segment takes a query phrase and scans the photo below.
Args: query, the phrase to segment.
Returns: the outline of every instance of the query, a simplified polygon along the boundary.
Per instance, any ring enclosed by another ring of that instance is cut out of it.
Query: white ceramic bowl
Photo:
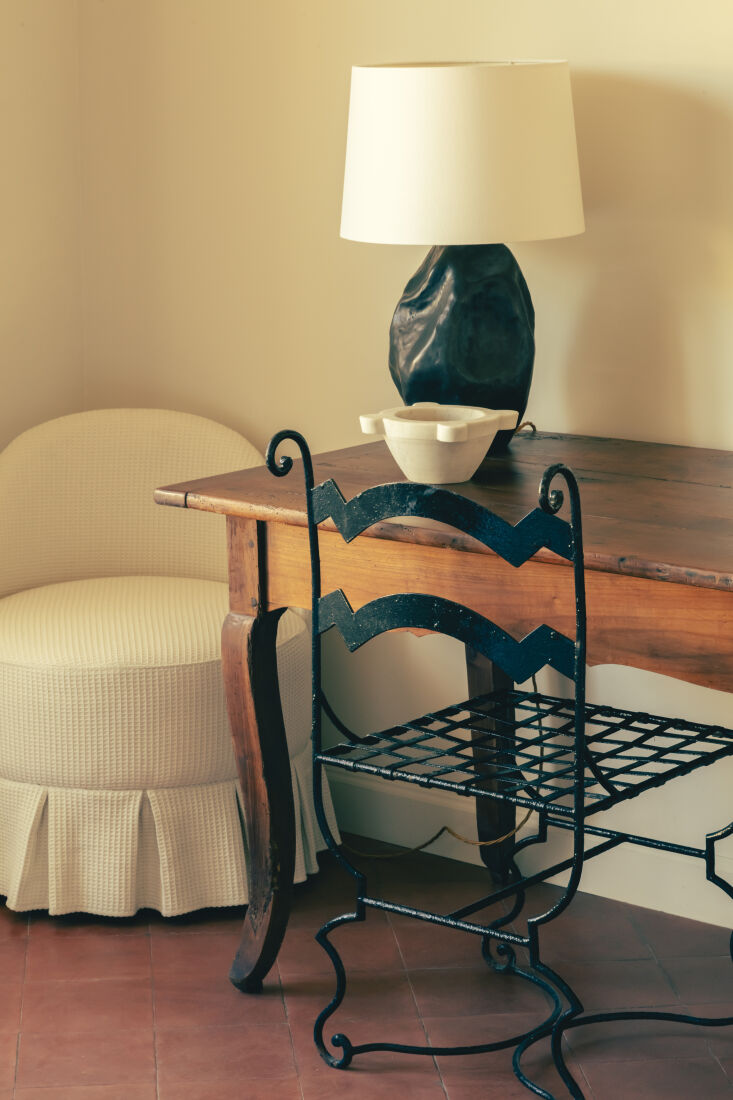
[[[480,464],[498,431],[515,428],[518,417],[517,411],[492,409],[422,402],[409,406],[400,406],[374,414],[360,416],[361,430],[366,434],[382,434],[396,462],[409,480],[431,484],[458,483],[469,480]]]

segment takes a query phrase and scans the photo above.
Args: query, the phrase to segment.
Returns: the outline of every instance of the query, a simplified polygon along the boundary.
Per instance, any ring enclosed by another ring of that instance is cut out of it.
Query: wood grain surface
[[[354,610],[378,595],[407,591],[427,591],[472,607],[519,639],[542,622],[572,637],[574,633],[574,598],[571,569],[536,559],[517,570],[495,555],[419,543],[406,544],[398,553],[393,540],[365,538],[347,546],[337,532],[320,532],[323,593],[342,587]],[[589,665],[622,664],[733,692],[733,593],[726,590],[660,582],[649,578],[593,571],[587,573],[588,639],[587,657]],[[290,603],[299,606],[310,606],[310,572],[306,528],[275,523],[269,527],[267,552],[268,606],[274,608]]]
[[[486,459],[473,479],[454,488],[514,523],[536,506],[540,474],[550,462],[562,461],[574,471],[580,483],[587,568],[733,592],[733,456],[731,452],[611,439],[542,433],[519,434],[505,457]],[[156,499],[162,503],[299,526],[306,522],[301,462],[297,461],[288,477],[275,479],[264,466],[157,490]],[[314,456],[316,482],[333,476],[347,499],[373,484],[405,480],[382,441]],[[465,537],[427,526],[403,530],[391,524],[371,531],[377,537],[461,548],[470,544]]]

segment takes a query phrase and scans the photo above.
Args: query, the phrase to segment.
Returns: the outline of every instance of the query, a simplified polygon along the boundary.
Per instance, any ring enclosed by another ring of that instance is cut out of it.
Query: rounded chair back
[[[263,464],[262,455],[240,434],[207,418],[186,413],[153,409],[104,409],[71,414],[27,430],[10,443],[0,455],[0,596],[47,584],[93,577],[132,575],[165,575],[225,581],[227,576],[224,519],[192,512],[184,518],[178,509],[156,505],[152,494],[157,487]]]

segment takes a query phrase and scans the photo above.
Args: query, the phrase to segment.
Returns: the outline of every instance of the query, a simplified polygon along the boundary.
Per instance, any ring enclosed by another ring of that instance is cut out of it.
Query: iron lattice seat
[[[278,432],[268,447],[267,464],[273,474],[284,477],[292,467],[292,459],[275,460],[276,449],[285,438],[297,443],[303,457],[312,577],[314,803],[322,831],[334,856],[355,879],[355,910],[335,917],[315,933],[333,963],[337,991],[315,1021],[314,1040],[326,1063],[344,1069],[356,1055],[382,1050],[429,1055],[457,1055],[513,1048],[514,1074],[530,1091],[549,1100],[556,1098],[527,1077],[520,1062],[528,1047],[549,1036],[554,1065],[570,1096],[583,1100],[583,1092],[563,1061],[563,1032],[590,1023],[622,1019],[666,1020],[708,1027],[733,1024],[733,1017],[714,1018],[641,1010],[587,1014],[572,987],[541,959],[541,931],[568,907],[579,886],[584,863],[623,844],[651,847],[704,860],[706,877],[733,898],[733,888],[715,870],[716,843],[733,834],[733,822],[706,837],[702,847],[682,845],[597,824],[601,812],[733,754],[733,730],[588,703],[585,697],[586,609],[579,491],[573,473],[562,465],[548,467],[541,480],[538,506],[514,526],[461,495],[440,487],[402,483],[372,487],[346,502],[332,479],[315,486],[309,448],[298,432]],[[324,1041],[325,1024],[344,1000],[346,971],[329,935],[342,924],[363,921],[371,908],[461,930],[480,938],[483,959],[508,980],[521,979],[544,991],[550,1003],[546,1016],[523,1034],[496,1042],[447,1048],[382,1042],[356,1045],[343,1033]],[[323,808],[322,775],[324,765],[364,773],[384,780],[505,803],[538,816],[537,833],[512,840],[513,851],[487,895],[448,913],[434,913],[370,894],[365,875],[349,861],[332,836]],[[322,595],[318,525],[329,518],[348,544],[374,524],[400,517],[422,517],[465,532],[518,570],[542,547],[565,559],[572,569],[576,635],[573,639],[542,623],[519,641],[474,610],[430,593],[412,592],[381,596],[354,611],[341,588]],[[574,682],[572,699],[511,687],[466,700],[381,731],[358,736],[340,721],[323,693],[321,678],[321,636],[336,627],[351,651],[390,629],[441,632],[462,642],[498,666],[512,685],[527,683],[543,667],[552,668]],[[525,936],[508,928],[524,909],[526,888],[567,871],[571,872],[559,898],[547,911],[527,918]],[[543,845],[551,828],[572,833],[572,855],[525,874],[516,860],[527,847]],[[324,713],[345,739],[326,747],[321,737]],[[564,495],[551,487],[556,478],[563,478],[570,500],[570,521],[559,517]],[[528,962],[520,964],[517,949],[524,949]]]
[[[571,818],[574,810],[569,800],[575,787],[574,700],[515,690],[491,693],[456,704],[355,741],[343,741],[316,754],[320,763],[476,797],[487,797],[511,801],[518,806]],[[585,703],[586,744],[592,757],[582,778],[586,817],[733,754],[733,730]],[[491,775],[493,790],[486,790],[486,773]]]

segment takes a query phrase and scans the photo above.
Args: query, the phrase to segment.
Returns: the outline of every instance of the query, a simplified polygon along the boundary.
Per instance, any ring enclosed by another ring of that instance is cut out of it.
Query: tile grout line
[[[658,957],[652,945],[649,946],[652,952],[670,985],[676,994],[680,1003],[680,1007],[686,1011],[686,1014],[690,1014],[688,1004],[682,1001],[682,997],[674,983],[672,978],[664,968],[662,961]],[[717,1063],[724,1075],[729,1078],[730,1076],[726,1071],[721,1062],[719,1057],[712,1052],[711,1043],[712,1036],[709,1038],[705,1035],[705,1043],[707,1054],[713,1061]],[[677,958],[695,958],[695,956],[680,956]],[[703,1036],[707,1030],[711,1029],[703,1029]]]
[[[715,1009],[718,1008],[717,1015],[722,1015],[723,1001],[718,1007],[709,997],[721,994],[716,983],[717,968],[726,962],[730,965],[730,958],[723,952],[711,954],[710,950],[698,956],[694,954],[670,955],[672,949],[670,935],[675,929],[660,925],[659,933],[659,947],[655,949],[653,935],[647,935],[636,924],[629,912],[630,922],[638,936],[640,942],[649,953],[649,960],[641,960],[634,958],[613,959],[602,958],[576,960],[574,965],[584,971],[583,963],[588,962],[592,965],[599,962],[620,963],[627,967],[632,963],[642,962],[645,967],[650,961],[653,965],[652,969],[662,976],[664,986],[669,989],[671,1003],[668,1010],[692,1013],[686,1002],[695,1003],[695,999],[681,996],[677,988],[679,984],[683,990],[689,982],[688,969],[693,973],[694,967],[682,968],[679,975],[673,980],[677,958],[686,959],[691,963],[698,959],[709,958],[711,962],[706,968],[714,987],[715,992],[708,990],[707,998],[700,1000],[699,1014],[703,1013],[702,1003],[704,999],[706,1008],[710,1009],[707,1015],[715,1015]],[[728,1089],[733,1075],[733,1059],[728,1059],[724,1045],[719,1048],[722,1053],[714,1054],[712,1049],[714,1037],[721,1034],[720,1029],[696,1028],[695,1032],[702,1035],[705,1039],[699,1055],[687,1057],[677,1048],[673,1046],[668,1056],[659,1059],[659,1067],[666,1065],[666,1074],[672,1079],[677,1071],[673,1068],[675,1063],[700,1060],[708,1062],[709,1069],[705,1073],[714,1073],[716,1079],[720,1079],[720,1088],[727,1084]],[[15,1077],[9,1095],[15,1096],[18,1092],[19,1059],[22,1044],[23,1026],[26,1021],[31,1025],[31,1016],[26,1016],[26,1012],[32,1012],[31,996],[27,992],[28,976],[30,972],[30,951],[33,940],[31,918],[25,918],[15,926],[25,924],[25,940],[23,965],[18,967],[20,993],[17,1012],[18,1030],[15,1051]],[[297,1089],[293,1087],[293,1095],[297,1095],[302,1099],[310,1094],[305,1082],[309,1081],[308,1072],[308,1064],[304,1065],[302,1071],[296,1051],[295,1039],[299,1031],[294,1026],[296,1019],[297,996],[293,994],[292,1005],[285,994],[285,984],[278,965],[277,972],[280,997],[285,1020],[288,1026],[291,1053],[295,1069],[295,1079],[298,1083]],[[409,953],[410,940],[406,939],[401,943],[395,928],[395,921],[391,914],[386,914],[388,926],[396,943],[397,957],[392,965],[393,974],[398,974],[398,967],[401,967],[407,979],[410,994],[423,1035],[427,1036],[427,1027],[419,1008],[416,992],[417,987],[413,985],[411,969],[406,965],[405,952]],[[153,967],[154,940],[153,930],[159,926],[149,923],[144,933],[148,938],[149,976],[154,1046],[155,1088],[153,1094],[160,1100],[160,1083],[158,1079],[158,1063],[157,1008],[156,985]],[[595,1074],[595,1062],[582,1062],[582,1054],[572,1069],[577,1075],[580,1086],[585,1089],[588,1100],[601,1095],[591,1087],[589,1075]],[[428,1056],[432,1060],[436,1074],[435,1081],[440,1083],[442,1096],[450,1095],[450,1091],[433,1056]],[[205,931],[203,925],[200,930],[194,925],[180,928],[181,933],[196,930]],[[593,924],[596,918],[592,914],[583,916],[585,924]],[[122,945],[122,936],[116,935],[113,941]],[[413,1060],[426,1062],[427,1058],[423,1054],[422,1059],[417,1055]],[[12,1040],[10,1039],[8,1054],[12,1060]],[[487,1082],[491,1075],[491,1069],[486,1068]],[[20,965],[20,950],[14,955]],[[632,1062],[640,1059],[632,1057],[623,1060]],[[415,968],[416,972],[425,969],[418,964]],[[214,929],[208,934],[216,935],[219,929]],[[684,946],[685,928],[681,928]],[[676,1095],[673,1084],[670,1095]],[[601,1082],[601,1092],[607,1086]],[[94,928],[88,930],[94,937]],[[723,1064],[727,1058],[728,1070]],[[714,946],[715,942],[712,938],[709,943]],[[32,988],[39,983],[30,983]],[[66,978],[59,981],[65,982],[70,979]],[[304,1046],[303,1055],[308,1052]],[[106,979],[97,979],[98,983]],[[585,936],[585,929],[580,930]],[[660,1010],[666,1005],[659,1005]],[[384,1079],[389,1082],[389,1075]],[[653,930],[654,924],[648,926]],[[706,939],[701,946],[705,947]],[[430,908],[429,901],[426,908]],[[668,974],[667,967],[671,968]],[[709,1041],[706,1032],[710,1035]],[[733,1087],[730,1094],[733,1096]]]
[[[288,1007],[282,975],[280,971],[279,965],[276,958],[275,965],[277,972],[279,988],[290,1040],[292,1056],[301,1100],[304,1100],[303,1086],[299,1061],[297,1056]]]
[[[427,1045],[432,1046],[425,1022],[419,1008],[419,1004],[416,996],[409,969],[406,963],[399,938],[396,933],[392,920],[392,914],[386,912],[387,921],[395,941],[399,955],[416,1011]],[[431,1053],[430,1058],[444,1094],[448,1098],[448,1090],[435,1055]],[[420,1058],[419,1054],[414,1056]]]
[[[726,1078],[731,1081],[731,1090],[733,1093],[733,1078],[732,1074],[728,1072],[722,1062],[720,1056],[713,1054],[712,1051],[709,1051],[709,1055],[712,1059],[719,1067]]]
[[[30,947],[30,913],[26,918],[26,926],[25,947],[23,967],[23,972],[21,982],[18,1027],[18,1032],[16,1042],[16,1054],[12,1093],[14,1097],[18,1086],[18,1080],[19,1064],[22,1035],[23,1013],[26,980],[28,965],[28,955]]]
[[[585,1068],[579,1060],[577,1064],[579,1071],[583,1078],[583,1083],[587,1091],[586,1100],[595,1100],[596,1095],[594,1089],[593,1089],[585,1071]]]
[[[150,980],[153,1049],[155,1084],[155,1092],[156,1100],[160,1100],[160,1088],[158,1058],[158,1043],[156,1009],[156,1000],[155,979],[153,963],[153,943],[152,926],[148,922],[146,935],[148,939],[148,949],[150,965]]]

